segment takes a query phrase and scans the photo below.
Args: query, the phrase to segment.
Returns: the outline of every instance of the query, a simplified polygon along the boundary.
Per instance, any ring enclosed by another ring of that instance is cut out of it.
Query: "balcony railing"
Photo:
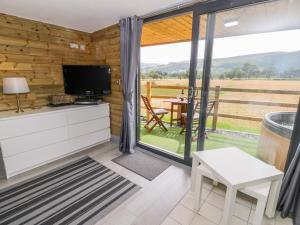
[[[219,116],[220,117],[234,119],[260,122],[263,118],[261,117],[245,115],[241,114],[242,115],[235,115],[227,113],[220,113],[219,110],[221,104],[251,105],[268,106],[272,106],[286,108],[297,109],[297,103],[292,103],[269,101],[246,100],[234,99],[222,99],[221,93],[226,92],[232,92],[247,93],[260,94],[287,95],[300,96],[300,91],[290,90],[279,90],[257,89],[251,89],[231,88],[216,86],[209,89],[214,95],[210,97],[217,101],[216,102],[214,109],[211,115],[212,117],[212,130],[216,130]],[[172,98],[176,98],[176,95],[153,95],[153,89],[172,89],[179,90],[179,94],[181,89],[186,90],[189,88],[187,86],[183,86],[161,85],[157,84],[150,82],[152,81],[147,81],[146,85],[146,89],[145,93],[150,101],[150,103],[152,99],[160,99],[162,100]],[[201,91],[201,87],[197,87],[198,91]],[[143,110],[146,107],[142,106]],[[195,99],[199,100],[199,97]],[[159,107],[153,107],[154,109]]]

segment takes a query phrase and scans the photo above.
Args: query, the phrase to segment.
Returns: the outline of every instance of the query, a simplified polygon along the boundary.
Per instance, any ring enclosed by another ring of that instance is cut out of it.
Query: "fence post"
[[[215,89],[215,102],[213,114],[212,129],[214,131],[215,131],[217,127],[218,113],[219,104],[220,90],[220,86],[216,86]]]
[[[146,86],[147,93],[146,91],[147,97],[148,98],[150,105],[151,103],[152,92],[152,88],[151,85],[152,87],[152,83],[151,81],[147,81],[147,88]],[[147,121],[151,120],[150,119],[150,114],[147,109]]]

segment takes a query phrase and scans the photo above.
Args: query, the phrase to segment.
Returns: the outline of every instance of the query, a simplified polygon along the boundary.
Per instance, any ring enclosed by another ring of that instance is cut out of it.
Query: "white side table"
[[[227,190],[225,199],[224,214],[222,222],[223,225],[229,225],[233,212],[233,208],[237,192],[239,189],[247,187],[249,185],[254,185],[267,182],[271,182],[271,187],[266,208],[265,214],[270,218],[274,217],[280,189],[283,177],[283,173],[275,168],[276,167],[267,164],[242,151],[235,147],[227,148],[197,152],[193,154],[192,181],[192,191],[194,190],[195,184],[195,177],[198,164],[202,164],[208,168],[212,172],[215,177],[227,186]]]

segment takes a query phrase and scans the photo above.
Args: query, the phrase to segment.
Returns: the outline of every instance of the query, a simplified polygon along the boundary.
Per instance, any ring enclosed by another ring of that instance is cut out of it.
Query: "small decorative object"
[[[184,101],[185,98],[184,93],[184,89],[182,89],[181,94],[180,94],[176,97],[180,99],[180,101]]]
[[[17,107],[17,113],[24,112],[24,111],[21,106],[20,97],[19,99],[19,94],[28,93],[30,92],[26,79],[27,78],[21,77],[9,77],[7,78],[3,78],[3,93],[6,94],[14,94],[16,95]]]
[[[59,106],[73,104],[74,102],[74,98],[72,96],[64,94],[55,94],[57,95],[52,95],[48,97],[49,101],[51,106]]]

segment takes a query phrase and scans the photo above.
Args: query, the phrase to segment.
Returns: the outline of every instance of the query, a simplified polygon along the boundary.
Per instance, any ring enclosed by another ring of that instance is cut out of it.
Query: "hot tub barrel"
[[[287,157],[288,151],[294,123],[296,112],[273,112],[265,115],[262,126],[261,131],[260,139],[259,140],[257,152],[257,156],[264,161],[276,166],[279,169],[283,171]]]

